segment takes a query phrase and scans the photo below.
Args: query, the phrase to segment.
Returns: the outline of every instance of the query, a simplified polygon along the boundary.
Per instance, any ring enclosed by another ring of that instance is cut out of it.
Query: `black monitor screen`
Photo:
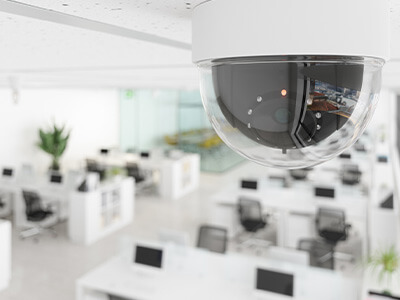
[[[142,158],[149,158],[150,157],[150,153],[148,152],[141,152],[140,155]]]
[[[273,271],[262,269],[257,269],[256,289],[261,290],[267,291],[280,294],[289,296],[293,296],[294,284],[294,276],[291,274],[281,273]]]
[[[12,169],[4,168],[3,171],[3,176],[11,176],[13,175],[13,171]]]
[[[248,189],[252,189],[256,190],[258,185],[257,181],[249,180],[242,180],[241,183],[241,188]]]
[[[335,190],[332,188],[326,188],[316,187],[315,190],[315,196],[331,198],[334,198],[335,196]]]
[[[163,251],[159,249],[150,248],[137,245],[136,248],[135,259],[135,263],[141,264],[158,268],[162,268],[162,261]]]
[[[377,158],[378,162],[383,163],[387,163],[388,161],[388,157],[384,155],[379,155]]]
[[[109,150],[110,149],[107,149],[103,148],[105,149],[100,149],[100,153],[103,154],[108,154]]]
[[[51,175],[50,182],[55,183],[62,183],[62,176],[60,175]]]
[[[351,154],[347,153],[343,153],[339,155],[340,158],[345,159],[351,159]]]

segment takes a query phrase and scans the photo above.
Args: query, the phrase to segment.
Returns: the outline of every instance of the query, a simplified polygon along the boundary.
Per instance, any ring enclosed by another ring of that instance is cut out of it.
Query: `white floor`
[[[59,235],[56,239],[50,235],[41,237],[39,242],[35,243],[32,239],[22,240],[18,239],[18,233],[14,229],[13,236],[12,280],[9,288],[0,293],[0,300],[26,300],[30,299],[51,300],[71,300],[75,298],[74,292],[75,280],[82,275],[111,257],[118,252],[120,243],[124,236],[128,236],[138,238],[155,239],[160,228],[168,228],[189,232],[193,246],[197,235],[197,229],[200,224],[206,222],[209,210],[209,197],[225,185],[234,182],[238,182],[239,178],[251,175],[262,177],[267,176],[268,169],[251,163],[244,163],[232,170],[221,175],[215,174],[201,174],[201,187],[195,192],[181,199],[173,201],[152,196],[143,196],[138,198],[136,202],[136,209],[134,222],[130,225],[112,235],[107,237],[88,247],[73,245],[67,238],[65,223],[57,226]]]

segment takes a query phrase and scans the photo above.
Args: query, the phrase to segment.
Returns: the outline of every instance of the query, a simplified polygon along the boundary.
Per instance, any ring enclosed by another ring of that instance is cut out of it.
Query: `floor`
[[[33,299],[48,300],[71,300],[75,298],[74,293],[75,280],[81,276],[117,253],[120,249],[125,237],[156,239],[158,231],[162,228],[181,230],[190,234],[192,244],[194,245],[198,226],[207,221],[208,212],[210,208],[208,198],[219,189],[226,184],[237,181],[240,177],[253,176],[266,176],[267,172],[265,168],[254,164],[246,162],[221,175],[207,174],[202,173],[200,188],[184,198],[177,200],[168,200],[149,195],[138,197],[135,206],[135,217],[133,222],[128,226],[88,247],[74,245],[67,239],[66,223],[60,224],[56,227],[59,236],[55,238],[50,235],[41,237],[39,242],[35,243],[32,239],[20,240],[17,231],[13,230],[12,256],[12,280],[9,288],[0,293],[0,300],[29,300]]]

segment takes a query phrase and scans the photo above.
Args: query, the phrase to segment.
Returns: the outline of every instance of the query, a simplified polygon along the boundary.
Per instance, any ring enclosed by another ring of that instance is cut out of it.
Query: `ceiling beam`
[[[0,0],[0,11],[3,12],[16,15],[60,24],[97,32],[148,42],[181,49],[191,50],[191,45],[187,43],[182,42],[130,29],[109,24],[104,23],[59,12],[10,0]]]

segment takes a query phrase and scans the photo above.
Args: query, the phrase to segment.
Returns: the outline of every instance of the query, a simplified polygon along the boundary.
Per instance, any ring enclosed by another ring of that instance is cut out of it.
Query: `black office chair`
[[[4,208],[6,205],[6,203],[4,201],[4,195],[0,195],[0,209]]]
[[[337,242],[347,240],[348,236],[348,231],[351,226],[352,225],[346,224],[345,214],[343,210],[332,208],[319,208],[316,217],[316,229],[318,234],[321,239],[312,239],[300,240],[298,248],[310,252],[310,257],[311,265],[324,268],[333,269],[335,264],[335,259],[338,255],[342,260],[353,261],[354,257],[351,255],[343,253],[336,253],[335,250]]]
[[[25,204],[26,208],[25,209],[26,217],[28,222],[31,222],[32,226],[28,229],[21,232],[20,236],[22,239],[30,237],[34,237],[47,231],[51,232],[55,237],[57,234],[53,227],[55,223],[50,224],[45,227],[44,223],[50,219],[55,213],[51,210],[42,208],[42,201],[38,193],[31,191],[22,191]]]
[[[238,202],[238,211],[241,224],[246,231],[254,233],[263,228],[267,225],[266,219],[263,217],[261,203],[257,200],[250,199],[241,197]]]
[[[104,180],[106,175],[106,171],[104,167],[99,164],[96,160],[90,159],[86,159],[86,168],[87,172],[99,173],[100,182]]]
[[[258,246],[265,247],[270,246],[268,245],[272,244],[265,239],[255,237],[260,231],[260,230],[265,228],[267,224],[267,218],[263,214],[261,203],[257,200],[243,197],[240,197],[238,201],[238,211],[239,219],[240,223],[244,230],[235,236],[234,240],[241,246],[253,247]]]
[[[206,249],[213,252],[221,253],[225,253],[227,248],[228,234],[227,229],[219,227],[212,226],[206,225],[202,225],[199,229],[197,247],[200,248]]]
[[[355,185],[360,183],[361,182],[362,174],[357,164],[346,164],[342,166],[341,175],[341,179],[343,184],[348,185]]]
[[[328,243],[334,246],[340,241],[346,240],[348,236],[348,231],[351,226],[352,225],[346,224],[345,215],[344,211],[342,210],[331,208],[319,208],[317,213],[316,220],[316,226],[318,234],[321,237]]]
[[[300,250],[308,252],[310,257],[310,265],[316,267],[328,269],[333,270],[334,268],[334,257],[332,253],[334,249],[332,245],[315,239],[301,239],[298,244],[298,250]]]
[[[139,183],[144,181],[145,179],[145,177],[139,168],[138,164],[136,163],[127,163],[126,167],[127,171],[127,175],[134,178],[136,183]]]
[[[7,218],[11,216],[12,214],[12,205],[11,201],[13,197],[13,194],[9,192],[0,192],[0,218]]]

